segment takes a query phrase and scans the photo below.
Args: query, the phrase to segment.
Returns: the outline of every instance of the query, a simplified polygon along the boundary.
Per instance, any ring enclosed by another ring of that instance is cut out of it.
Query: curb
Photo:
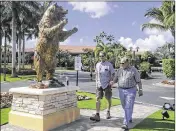
[[[134,102],[137,104],[138,104],[150,106],[161,108],[163,107],[159,105],[149,104],[151,103],[145,103],[137,101]],[[93,92],[89,91],[79,90],[81,91],[93,94],[96,94]],[[112,98],[120,99],[121,98],[117,97],[112,96]]]
[[[154,85],[162,87],[175,88],[175,85],[162,84],[161,82],[159,83],[152,84]]]
[[[0,127],[5,125],[9,123],[7,122],[5,123],[0,125]]]

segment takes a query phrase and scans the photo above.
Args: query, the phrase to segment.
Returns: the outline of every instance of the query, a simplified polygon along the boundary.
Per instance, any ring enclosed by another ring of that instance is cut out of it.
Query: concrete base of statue
[[[12,88],[11,87],[10,91],[13,95],[13,99],[12,106],[11,110],[9,114],[9,124],[37,131],[47,131],[58,127],[62,125],[70,123],[80,118],[80,110],[77,106],[77,99],[76,92],[79,88],[80,87],[72,86],[66,86],[64,87],[57,88],[39,89],[32,89],[28,87]]]

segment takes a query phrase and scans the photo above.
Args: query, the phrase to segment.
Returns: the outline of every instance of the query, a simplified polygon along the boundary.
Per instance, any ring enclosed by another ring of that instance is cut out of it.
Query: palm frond
[[[165,31],[169,29],[164,26],[159,24],[151,23],[145,23],[147,24],[143,24],[141,28],[142,31],[145,31],[143,30],[147,28],[151,29],[155,28],[160,30]]]
[[[169,28],[170,26],[174,26],[175,24],[175,14],[170,15],[172,16],[167,15],[169,16],[166,16],[164,20],[165,26]]]
[[[143,16],[153,18],[162,23],[164,20],[163,12],[158,8],[149,8],[151,9],[147,10],[147,13]]]

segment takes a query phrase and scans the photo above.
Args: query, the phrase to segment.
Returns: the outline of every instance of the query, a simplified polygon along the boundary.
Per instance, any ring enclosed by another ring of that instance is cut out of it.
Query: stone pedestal
[[[13,93],[13,97],[12,108],[9,114],[9,124],[10,124],[22,127],[27,129],[31,129],[37,131],[47,131],[68,123],[72,122],[80,118],[80,111],[77,107],[77,103],[76,90],[80,89],[79,88],[74,86],[67,86],[65,87],[58,88],[40,89],[32,89],[27,87],[15,88],[11,88],[9,92]]]

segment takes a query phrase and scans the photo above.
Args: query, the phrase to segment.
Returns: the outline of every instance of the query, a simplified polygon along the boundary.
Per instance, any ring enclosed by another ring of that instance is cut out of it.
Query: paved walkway
[[[82,109],[80,110],[81,116],[82,117],[78,120],[72,123],[65,125],[51,131],[122,131],[124,130],[120,128],[122,124],[123,120],[123,116],[124,114],[120,104],[119,106],[115,106],[111,108],[111,114],[112,118],[108,120],[106,119],[105,118],[106,114],[106,110],[100,112],[101,121],[99,122],[94,122],[89,120],[89,117],[96,112],[94,111],[96,110],[92,110]],[[139,123],[145,118],[151,114],[155,112],[160,109],[158,107],[145,105],[141,104],[135,104],[134,107],[133,119],[133,123],[131,123],[130,128],[132,128]],[[2,131],[30,131],[25,129],[24,129],[7,124],[5,126],[4,124],[1,128]]]

